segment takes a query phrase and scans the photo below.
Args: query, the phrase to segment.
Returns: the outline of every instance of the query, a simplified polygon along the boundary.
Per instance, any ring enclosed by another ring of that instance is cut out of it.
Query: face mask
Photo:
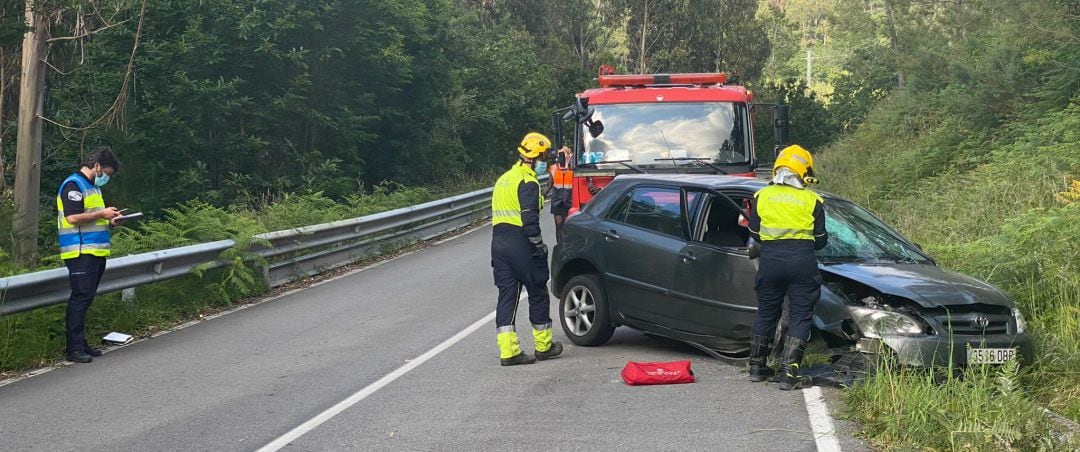
[[[547,171],[548,167],[547,162],[543,161],[539,161],[536,165],[535,168],[535,172],[538,174],[545,174]]]
[[[106,185],[107,184],[109,180],[109,176],[106,174],[102,173],[100,176],[96,176],[94,181],[94,185],[98,187],[102,187]]]

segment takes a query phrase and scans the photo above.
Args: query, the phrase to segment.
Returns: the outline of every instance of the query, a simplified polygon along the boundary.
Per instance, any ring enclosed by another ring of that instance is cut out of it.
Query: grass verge
[[[992,282],[1012,297],[1027,320],[1027,328],[1036,341],[1036,361],[1018,368],[972,368],[956,379],[949,370],[894,369],[877,375],[845,393],[845,398],[869,442],[883,449],[958,450],[1048,450],[1057,447],[1040,405],[1075,421],[1080,420],[1080,277],[1080,157],[1074,150],[1080,139],[1080,97],[1062,109],[1027,114],[1007,121],[986,137],[969,129],[942,105],[951,101],[946,94],[902,93],[883,102],[857,131],[823,152],[815,161],[826,189],[865,205],[920,245],[943,266]],[[951,376],[944,380],[932,377],[937,373]]]

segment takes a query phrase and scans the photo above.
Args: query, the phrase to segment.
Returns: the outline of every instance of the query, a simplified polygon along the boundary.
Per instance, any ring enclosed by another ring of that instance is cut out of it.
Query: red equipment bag
[[[622,379],[629,385],[685,384],[695,382],[690,360],[683,361],[641,363],[629,361],[621,372]]]

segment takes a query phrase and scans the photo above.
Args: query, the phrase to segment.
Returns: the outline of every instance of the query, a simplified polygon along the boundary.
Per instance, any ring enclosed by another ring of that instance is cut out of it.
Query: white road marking
[[[455,344],[480,328],[493,322],[496,313],[493,311],[443,342],[390,373],[319,414],[259,449],[258,452],[271,452],[279,450],[293,441],[344,411],[418,366]]]
[[[820,387],[814,386],[803,390],[803,393],[808,414],[818,451],[823,452],[840,452],[841,450],[838,440],[835,434],[835,428],[826,405]]]

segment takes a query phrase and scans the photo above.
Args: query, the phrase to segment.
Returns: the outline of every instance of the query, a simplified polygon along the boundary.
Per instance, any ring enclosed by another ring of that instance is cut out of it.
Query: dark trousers
[[[66,352],[84,351],[87,346],[87,342],[85,338],[85,320],[86,314],[95,296],[106,266],[106,258],[83,254],[76,258],[68,259],[64,261],[69,271],[69,280],[71,288],[71,294],[67,303],[66,322]]]
[[[814,242],[805,240],[787,240],[785,241],[767,242],[762,246],[755,286],[758,302],[758,310],[752,329],[754,335],[772,337],[783,309],[784,296],[788,297],[789,304],[788,328],[787,336],[809,341],[814,307],[820,298],[822,281],[814,252]]]
[[[549,278],[549,271],[546,256],[533,257],[533,247],[527,238],[520,234],[520,230],[505,232],[497,228],[493,235],[491,252],[494,282],[499,291],[496,314],[496,327],[504,327],[514,325],[520,291],[522,286],[528,291],[530,308],[530,322],[534,325],[549,325],[551,321],[549,313],[549,296],[546,284]]]

